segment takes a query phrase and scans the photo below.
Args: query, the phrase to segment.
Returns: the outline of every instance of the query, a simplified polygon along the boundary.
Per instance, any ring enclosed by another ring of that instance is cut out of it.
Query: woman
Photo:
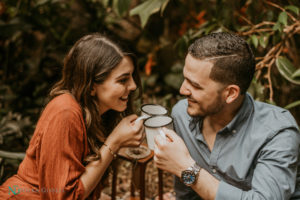
[[[138,146],[143,139],[142,130],[142,121],[135,123],[136,115],[126,116],[132,112],[131,102],[133,93],[140,85],[140,81],[136,67],[130,54],[126,53],[117,45],[105,37],[98,34],[83,36],[71,49],[65,58],[62,78],[54,87],[50,93],[51,100],[45,108],[39,120],[24,159],[20,165],[17,174],[7,180],[0,188],[0,199],[84,199],[88,197],[92,199],[98,199],[100,195],[101,180],[105,177],[106,171],[119,149],[125,146]]]

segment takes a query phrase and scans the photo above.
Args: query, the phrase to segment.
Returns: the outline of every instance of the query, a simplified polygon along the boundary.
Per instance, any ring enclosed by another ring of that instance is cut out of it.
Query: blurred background
[[[182,71],[187,48],[195,39],[208,33],[224,31],[236,33],[244,37],[251,46],[255,54],[257,63],[257,71],[249,91],[255,99],[288,108],[300,125],[300,15],[300,0],[124,0],[0,0],[0,154],[14,152],[25,152],[28,145],[41,111],[47,102],[47,96],[51,87],[59,79],[64,57],[76,40],[88,33],[99,32],[107,35],[116,41],[122,42],[137,55],[140,73],[143,86],[143,99],[136,102],[137,109],[143,103],[158,103],[167,107],[170,111],[172,107],[181,97],[178,91],[183,80]],[[15,173],[22,158],[17,154],[11,154],[12,159],[0,158],[0,184]]]

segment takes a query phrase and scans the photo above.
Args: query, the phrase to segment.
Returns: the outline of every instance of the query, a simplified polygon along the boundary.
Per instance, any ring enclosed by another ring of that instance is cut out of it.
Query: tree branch
[[[19,160],[23,160],[25,156],[25,153],[12,152],[4,151],[0,150],[0,157],[3,158],[14,159]]]

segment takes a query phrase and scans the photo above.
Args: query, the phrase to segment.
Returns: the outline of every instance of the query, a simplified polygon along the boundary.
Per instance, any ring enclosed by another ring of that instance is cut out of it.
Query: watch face
[[[183,183],[187,185],[191,185],[195,182],[196,178],[196,176],[194,172],[190,170],[186,170],[182,172],[181,178]]]

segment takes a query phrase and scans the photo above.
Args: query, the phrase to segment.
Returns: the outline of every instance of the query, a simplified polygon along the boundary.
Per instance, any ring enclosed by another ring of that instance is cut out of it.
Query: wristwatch
[[[192,166],[181,172],[181,180],[185,185],[190,186],[196,183],[199,173],[199,172],[201,169],[201,167],[195,162]]]

